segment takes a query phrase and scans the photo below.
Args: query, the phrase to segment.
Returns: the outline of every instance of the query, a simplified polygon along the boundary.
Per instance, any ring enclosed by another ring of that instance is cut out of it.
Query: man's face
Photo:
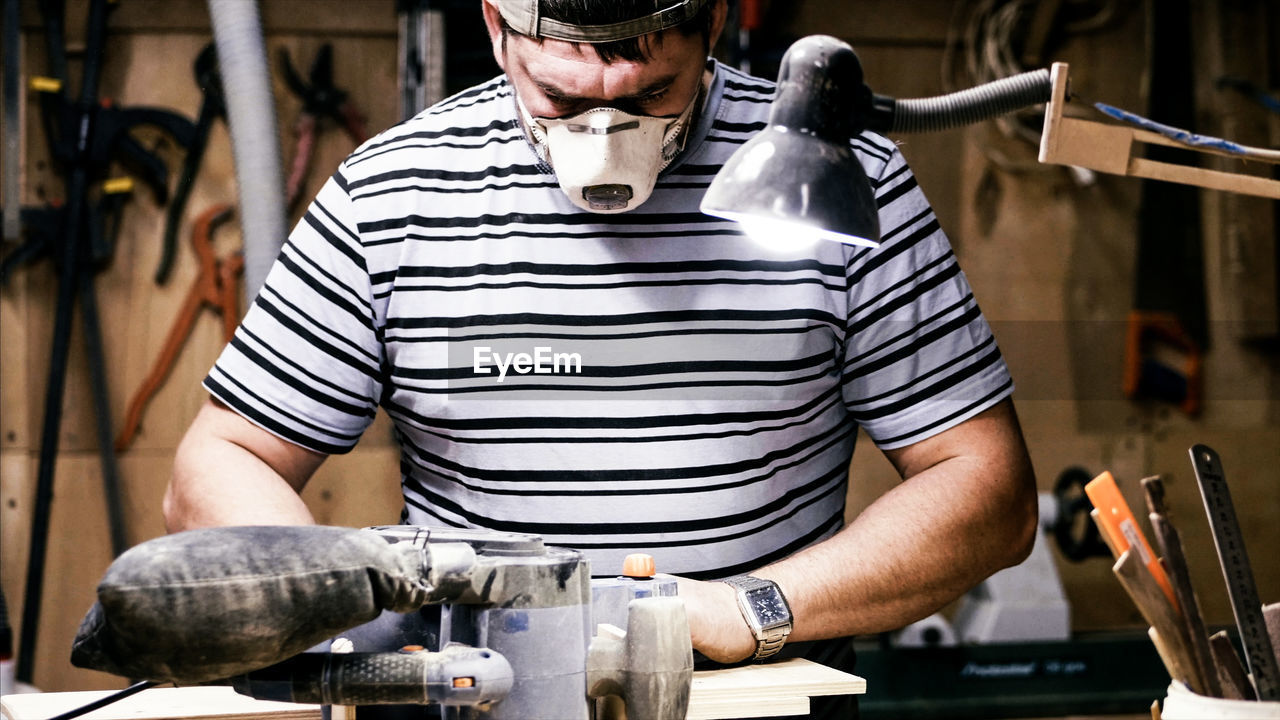
[[[674,29],[663,31],[660,38],[650,38],[650,58],[644,62],[617,61],[604,63],[590,44],[577,44],[551,39],[537,40],[515,33],[509,33],[504,44],[497,10],[486,1],[484,8],[496,59],[531,115],[550,118],[567,117],[598,107],[607,106],[642,115],[667,116],[679,115],[691,101],[698,90],[706,58],[703,36],[697,32],[687,36]]]

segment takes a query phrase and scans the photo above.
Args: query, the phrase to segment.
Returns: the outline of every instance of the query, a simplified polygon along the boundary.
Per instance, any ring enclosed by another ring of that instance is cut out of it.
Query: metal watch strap
[[[768,658],[779,652],[785,643],[791,631],[792,622],[788,621],[786,625],[779,626],[774,628],[758,630],[752,625],[753,634],[757,636],[757,645],[756,650],[751,659],[756,660]],[[782,596],[780,588],[774,582],[753,576],[743,574],[720,579],[720,581],[730,585],[739,591],[739,608],[748,624],[753,625],[746,609],[743,605],[743,598],[746,592],[763,587],[772,587],[776,589],[786,605],[785,596]]]

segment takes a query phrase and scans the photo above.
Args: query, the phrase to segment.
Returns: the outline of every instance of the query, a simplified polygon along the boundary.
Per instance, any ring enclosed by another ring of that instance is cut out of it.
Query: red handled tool
[[[320,48],[309,70],[308,81],[304,81],[294,68],[285,49],[280,51],[281,65],[288,86],[303,102],[303,108],[295,124],[296,143],[294,156],[286,184],[286,207],[293,208],[297,201],[312,158],[318,126],[322,119],[329,118],[341,125],[354,143],[358,145],[368,139],[365,117],[350,100],[347,93],[333,85],[333,47],[327,43]]]
[[[231,205],[218,205],[207,210],[197,219],[192,236],[192,241],[199,263],[199,272],[161,352],[151,371],[131,400],[124,423],[115,442],[116,451],[123,451],[131,444],[141,424],[141,419],[147,405],[171,370],[178,354],[189,335],[202,308],[209,307],[222,316],[225,340],[230,341],[239,320],[237,296],[237,280],[243,269],[243,257],[237,253],[225,259],[215,258],[210,239],[214,229],[231,216]]]

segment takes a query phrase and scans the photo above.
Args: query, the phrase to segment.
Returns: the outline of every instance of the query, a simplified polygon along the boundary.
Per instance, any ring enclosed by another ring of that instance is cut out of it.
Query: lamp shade
[[[849,143],[865,127],[873,96],[864,83],[860,63],[851,47],[838,39],[820,35],[803,38],[788,48],[780,69],[777,92],[766,128],[738,149],[713,180],[700,206],[704,213],[740,222],[745,232],[772,243],[797,241],[801,238],[819,238],[876,247],[880,239],[877,207],[871,185]]]

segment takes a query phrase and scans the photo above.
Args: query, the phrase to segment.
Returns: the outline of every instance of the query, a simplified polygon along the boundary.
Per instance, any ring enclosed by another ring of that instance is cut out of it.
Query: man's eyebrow
[[[673,73],[658,78],[639,89],[635,94],[610,99],[613,100],[629,100],[640,99],[664,90],[671,86],[678,78],[678,73]],[[559,87],[548,81],[530,77],[531,81],[545,94],[549,96],[570,99],[580,98],[569,91]]]

